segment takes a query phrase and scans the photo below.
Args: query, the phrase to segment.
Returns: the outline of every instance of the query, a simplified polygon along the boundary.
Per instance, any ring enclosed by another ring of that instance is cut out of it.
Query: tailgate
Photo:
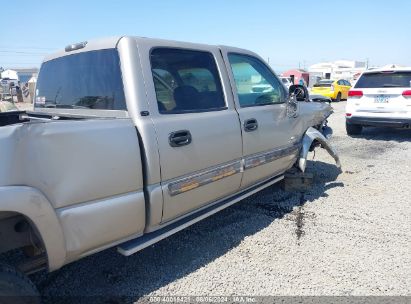
[[[384,88],[380,89],[363,89],[363,97],[359,99],[356,103],[357,107],[357,112],[371,113],[378,114],[387,114],[397,116],[403,116],[410,115],[411,109],[411,98],[407,98],[402,95],[406,88]]]

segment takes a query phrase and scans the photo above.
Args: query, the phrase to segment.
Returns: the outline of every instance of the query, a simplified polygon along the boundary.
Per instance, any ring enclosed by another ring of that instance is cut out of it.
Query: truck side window
[[[283,86],[280,82],[265,64],[258,59],[251,56],[231,53],[228,56],[234,77],[236,85],[239,102],[241,107],[244,107],[273,104],[284,103],[287,95]]]
[[[151,53],[150,59],[158,106],[160,113],[165,114],[188,113],[221,110],[226,109],[225,101],[221,83],[216,64],[212,54],[207,52],[169,48],[156,48]]]

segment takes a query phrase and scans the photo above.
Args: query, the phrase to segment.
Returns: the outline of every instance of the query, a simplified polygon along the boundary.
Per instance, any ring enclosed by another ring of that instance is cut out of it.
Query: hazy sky
[[[130,35],[214,44],[221,44],[235,46],[253,50],[269,61],[274,70],[280,71],[293,67],[306,66],[323,61],[329,61],[341,59],[369,61],[371,65],[381,65],[392,63],[411,65],[411,0],[351,0],[329,1],[313,0],[309,1],[297,0],[289,1],[259,0],[197,0],[116,1],[56,0],[21,0],[19,1],[2,1],[1,7],[0,56],[0,67],[26,67],[39,66],[44,55],[74,42],[84,41],[93,38],[117,35]]]

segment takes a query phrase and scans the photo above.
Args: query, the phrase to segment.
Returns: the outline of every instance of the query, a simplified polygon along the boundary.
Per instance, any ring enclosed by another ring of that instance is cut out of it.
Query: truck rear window
[[[388,71],[386,72],[364,73],[359,79],[356,84],[354,88],[374,88],[395,87],[411,87],[411,72],[402,72],[404,71],[392,72]]]
[[[126,106],[121,75],[119,58],[117,50],[113,49],[104,49],[106,50],[91,51],[62,57],[43,63],[40,70],[36,88],[35,107],[50,108],[97,109],[116,110],[126,110]]]

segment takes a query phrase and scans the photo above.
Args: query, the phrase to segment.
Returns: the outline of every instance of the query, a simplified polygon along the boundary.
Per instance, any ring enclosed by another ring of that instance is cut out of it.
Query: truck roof
[[[170,40],[151,38],[142,37],[134,36],[115,36],[113,37],[109,37],[90,40],[82,42],[75,43],[67,46],[63,49],[56,52],[48,55],[44,58],[43,62],[55,59],[61,57],[78,53],[86,52],[96,50],[115,48],[121,39],[124,38],[134,39],[140,44],[146,42],[151,42],[149,43],[157,42],[161,44],[165,42],[171,42],[181,47],[190,47],[194,49],[203,46],[215,46],[217,49],[221,46],[196,43],[185,42]]]
[[[379,72],[395,72],[400,71],[409,72],[411,71],[411,67],[392,67],[394,68],[386,67],[379,67],[381,68],[376,68],[367,70],[362,73],[365,74]]]

